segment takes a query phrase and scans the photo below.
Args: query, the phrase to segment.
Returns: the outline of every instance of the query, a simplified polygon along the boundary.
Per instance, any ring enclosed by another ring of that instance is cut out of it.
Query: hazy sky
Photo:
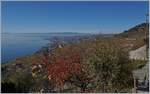
[[[7,1],[9,2],[2,2],[2,32],[21,33],[37,33],[58,32],[72,32],[93,33],[99,33],[97,32],[106,33],[114,33],[121,32],[133,26],[143,22],[145,21],[145,15],[148,11],[148,2],[139,1],[139,2],[135,1],[133,2],[129,1],[123,2],[113,2],[109,1],[105,2],[103,1],[91,2],[93,1],[87,2],[52,2],[53,1],[45,2],[37,2],[29,1],[31,2],[24,1],[26,2],[21,2],[17,1],[13,2]]]

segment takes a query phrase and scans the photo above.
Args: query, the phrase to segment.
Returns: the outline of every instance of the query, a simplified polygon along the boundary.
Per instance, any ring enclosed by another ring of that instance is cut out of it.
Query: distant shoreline
[[[78,38],[84,38],[84,36],[82,35],[88,36],[92,36],[88,34],[89,35],[85,34],[81,35],[83,34],[74,33],[76,34],[72,33],[66,33],[68,34],[60,33],[59,34],[55,33],[52,33],[55,34],[58,34],[56,35],[62,34],[66,35],[70,34],[74,36],[66,36],[68,37],[64,36],[60,37],[61,36],[56,36],[56,37],[60,43],[61,42],[64,41],[68,42],[68,43],[72,41],[73,43],[73,41],[77,41]],[[13,59],[8,60],[10,59],[6,60],[5,59],[3,60],[5,61],[1,60],[1,64],[10,62],[18,58],[28,56],[42,51],[48,48],[49,44],[50,43],[48,43],[44,45],[40,47],[40,48],[29,54],[21,56],[21,55]],[[54,41],[55,35],[52,37],[46,38],[46,37],[42,40]],[[35,34],[33,33],[2,33],[5,34],[16,34],[14,35],[19,34],[30,34],[28,35],[33,34]],[[34,33],[36,34],[44,34],[45,36],[46,33]],[[51,33],[48,34],[53,34]],[[52,47],[52,44],[51,45]]]
[[[5,32],[7,33],[1,32],[1,34],[93,34],[91,33],[84,33],[72,32],[54,32],[42,33],[11,33]]]

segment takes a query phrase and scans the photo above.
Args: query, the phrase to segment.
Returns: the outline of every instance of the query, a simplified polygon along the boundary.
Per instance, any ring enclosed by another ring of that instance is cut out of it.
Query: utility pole
[[[149,23],[149,14],[147,12],[146,17],[146,23]]]
[[[146,33],[147,31],[146,36],[146,43],[148,43],[147,50],[148,52],[149,46],[149,11],[146,15]]]
[[[133,73],[133,83],[134,85],[132,93],[137,93],[137,86],[136,81],[137,83],[134,71]]]
[[[148,43],[148,47],[146,49],[147,51],[146,52],[150,51],[148,50],[149,48],[149,13],[147,13],[146,16],[146,28],[147,32],[146,39]],[[149,73],[146,73],[145,78],[146,76],[144,83],[147,87],[148,80],[150,80],[146,77],[149,77]]]
[[[148,35],[149,33],[149,13],[146,13],[145,17],[146,15],[146,30],[148,30]]]
[[[146,29],[148,32],[147,34],[149,35],[149,13],[146,13],[145,17],[146,15]]]

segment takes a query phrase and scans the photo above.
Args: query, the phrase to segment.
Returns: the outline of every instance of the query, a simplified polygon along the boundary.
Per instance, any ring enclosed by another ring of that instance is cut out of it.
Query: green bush
[[[34,83],[33,79],[31,74],[18,72],[15,72],[15,73],[2,81],[2,87],[6,87],[4,88],[3,88],[2,92],[6,92],[4,93],[8,92],[15,93],[15,92],[18,93],[22,93],[20,92],[25,93],[29,92]],[[7,91],[10,90],[12,91]]]
[[[131,88],[133,84],[132,71],[132,67],[128,58],[128,53],[124,52],[116,43],[111,41],[112,40],[106,40],[102,42],[98,41],[96,41],[94,45],[94,51],[93,55],[89,58],[90,62],[89,62],[95,71],[95,73],[97,77],[97,83],[99,87],[99,92],[115,92],[115,91],[119,92],[124,89],[129,88]]]
[[[132,65],[134,69],[134,70],[139,69],[140,69],[145,66],[145,64],[149,61],[145,60],[131,60]]]

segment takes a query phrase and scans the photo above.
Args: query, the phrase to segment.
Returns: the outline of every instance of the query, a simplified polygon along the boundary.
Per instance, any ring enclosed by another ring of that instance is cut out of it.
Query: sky
[[[67,2],[61,1],[57,2],[47,1],[41,1],[37,2],[33,1],[3,1],[1,6],[2,24],[2,33],[41,33],[62,32],[67,32],[88,33],[118,33],[128,29],[138,24],[145,22],[145,14],[148,13],[148,2],[144,1],[115,1],[117,2],[111,1],[85,1],[87,2],[79,1],[74,2],[72,1],[65,1]]]

